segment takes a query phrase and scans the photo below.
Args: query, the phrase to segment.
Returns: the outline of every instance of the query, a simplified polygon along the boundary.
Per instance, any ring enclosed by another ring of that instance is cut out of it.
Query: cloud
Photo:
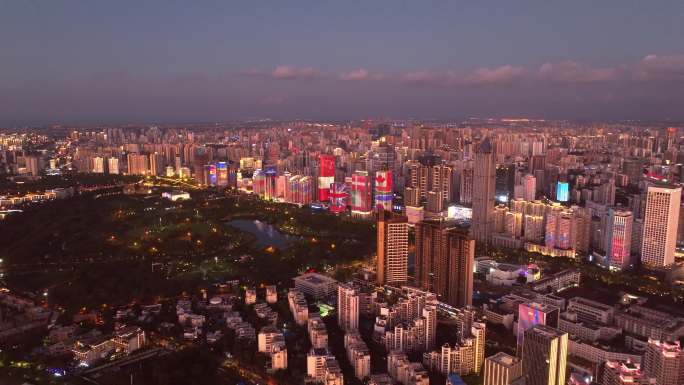
[[[646,56],[636,64],[633,70],[635,79],[643,81],[654,80],[667,80],[680,81],[684,80],[684,54],[659,56],[654,54]]]
[[[428,71],[418,71],[416,72],[410,72],[400,75],[399,79],[402,83],[418,85],[439,85],[443,80],[443,76],[437,73]]]
[[[455,71],[434,72],[426,71],[411,72],[400,75],[399,79],[402,83],[416,85],[427,85],[451,87],[466,86],[484,86],[507,85],[524,77],[528,71],[522,67],[517,67],[509,65],[505,65],[497,68],[479,68],[467,74],[462,74]]]
[[[526,68],[508,65],[504,65],[496,68],[478,68],[464,78],[462,82],[466,85],[474,86],[497,85],[507,85],[526,76],[527,71]]]
[[[251,69],[241,73],[241,75],[249,77],[254,77],[269,78],[283,80],[306,80],[315,78],[319,76],[319,72],[311,67],[297,67],[285,65],[275,67],[274,71],[268,72],[257,69]]]
[[[565,61],[557,63],[544,63],[539,69],[537,73],[541,80],[559,83],[596,83],[607,82],[615,80],[619,77],[621,71],[617,68],[592,68],[574,61]]]
[[[363,68],[362,68],[348,72],[344,72],[339,75],[340,80],[351,81],[374,80],[380,80],[386,77],[382,74],[377,73],[373,73]]]
[[[282,65],[277,67],[272,71],[271,76],[275,79],[310,79],[314,78],[318,76],[318,72],[311,67],[307,67],[301,68],[290,66]]]

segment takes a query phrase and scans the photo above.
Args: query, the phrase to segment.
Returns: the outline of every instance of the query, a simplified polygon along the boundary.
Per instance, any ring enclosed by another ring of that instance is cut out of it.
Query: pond
[[[260,247],[267,247],[271,246],[275,248],[282,249],[287,248],[297,237],[281,233],[281,232],[272,225],[258,220],[238,219],[227,222],[227,224],[246,232],[253,234],[257,239],[256,243]]]

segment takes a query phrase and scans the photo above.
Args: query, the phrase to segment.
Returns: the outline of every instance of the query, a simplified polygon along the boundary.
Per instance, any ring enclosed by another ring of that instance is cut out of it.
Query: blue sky
[[[347,118],[380,117],[455,118],[474,115],[522,115],[558,118],[605,118],[684,119],[684,2],[677,0],[643,1],[624,0],[574,1],[282,1],[14,1],[0,1],[0,125],[58,122],[102,122],[212,120],[258,117],[291,118]]]

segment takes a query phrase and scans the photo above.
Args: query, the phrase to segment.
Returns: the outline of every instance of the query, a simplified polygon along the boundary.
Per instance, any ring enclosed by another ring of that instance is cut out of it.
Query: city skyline
[[[578,2],[550,5],[535,0],[492,6],[457,2],[345,4],[313,5],[302,2],[283,4],[242,4],[209,2],[190,8],[165,3],[98,5],[66,1],[57,3],[6,3],[0,13],[0,46],[3,52],[3,70],[0,74],[0,126],[61,123],[179,122],[258,118],[291,119],[341,119],[373,117],[457,119],[472,116],[523,116],[565,119],[684,119],[680,106],[684,100],[684,53],[680,45],[684,5],[676,1],[661,2],[656,6],[642,2]]]

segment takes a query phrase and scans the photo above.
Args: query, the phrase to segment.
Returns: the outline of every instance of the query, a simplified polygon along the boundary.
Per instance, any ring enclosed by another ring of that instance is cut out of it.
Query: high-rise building
[[[536,179],[532,174],[527,174],[521,180],[523,188],[523,199],[527,201],[531,201],[535,200],[536,196],[536,186],[537,184]]]
[[[556,200],[560,202],[567,202],[569,199],[569,186],[568,182],[560,181],[558,181],[556,187]]]
[[[568,348],[568,334],[551,327],[543,325],[536,325],[525,332],[522,356],[523,370],[523,375],[526,385],[565,385],[566,381],[566,371]]]
[[[128,175],[149,175],[149,158],[147,155],[130,153],[127,157],[128,165]]]
[[[358,330],[359,314],[359,294],[358,292],[351,283],[338,283],[338,306],[337,310],[338,314],[338,323],[341,329],[346,332],[350,332]]]
[[[349,194],[348,191],[347,184],[342,182],[336,182],[331,185],[330,192],[330,211],[334,213],[341,213],[347,211],[348,199]]]
[[[331,155],[320,155],[319,160],[318,194],[318,200],[326,203],[329,199],[330,187],[334,183],[335,169],[335,157]]]
[[[92,172],[95,173],[104,173],[105,171],[105,165],[104,158],[99,156],[93,158],[93,165]]]
[[[575,218],[571,210],[567,210],[560,206],[555,206],[546,212],[545,240],[545,247],[567,250],[574,247],[571,236]]]
[[[684,352],[678,342],[671,343],[657,340],[649,339],[642,363],[642,368],[645,376],[651,378],[655,378],[658,385],[680,385],[684,383]]]
[[[385,210],[381,210],[378,215],[379,217],[377,225],[377,283],[384,284],[399,285],[407,282],[408,254],[408,221],[406,217],[397,215]]]
[[[500,352],[485,359],[484,370],[484,385],[509,385],[522,376],[522,361],[518,358],[507,354],[503,352]]]
[[[440,220],[426,220],[416,224],[416,251],[415,274],[416,285],[425,290],[435,293],[444,301],[455,307],[472,305],[473,275],[475,241],[463,230],[456,227],[451,222]]]
[[[119,159],[114,157],[111,157],[107,159],[108,171],[109,174],[119,174]]]
[[[641,255],[641,260],[644,265],[654,267],[671,266],[674,262],[674,254],[676,242],[681,196],[681,187],[654,185],[648,187],[642,240]]]
[[[392,190],[392,172],[389,170],[377,170],[375,178],[375,208],[379,211],[386,210],[391,212],[392,206],[393,195]]]
[[[372,197],[371,178],[367,171],[355,171],[352,175],[351,200],[352,215],[369,215],[372,211]]]
[[[467,205],[471,205],[473,202],[473,193],[474,171],[472,168],[466,168],[461,171],[460,176],[459,201],[462,204]]]
[[[493,147],[488,136],[482,140],[475,152],[475,157],[473,181],[472,208],[472,219],[471,232],[473,237],[476,241],[486,245],[490,240],[490,233],[492,229],[492,221],[494,208],[495,180],[495,161],[493,151]]]
[[[560,309],[557,307],[552,305],[533,302],[519,303],[518,310],[517,337],[517,354],[520,358],[524,344],[525,332],[533,327],[537,325],[543,325],[553,327],[558,327],[558,323],[560,314]]]
[[[613,208],[610,208],[608,214],[606,224],[605,241],[606,257],[609,267],[614,269],[621,270],[627,269],[633,263],[630,257],[631,252],[632,218],[631,211]]]

